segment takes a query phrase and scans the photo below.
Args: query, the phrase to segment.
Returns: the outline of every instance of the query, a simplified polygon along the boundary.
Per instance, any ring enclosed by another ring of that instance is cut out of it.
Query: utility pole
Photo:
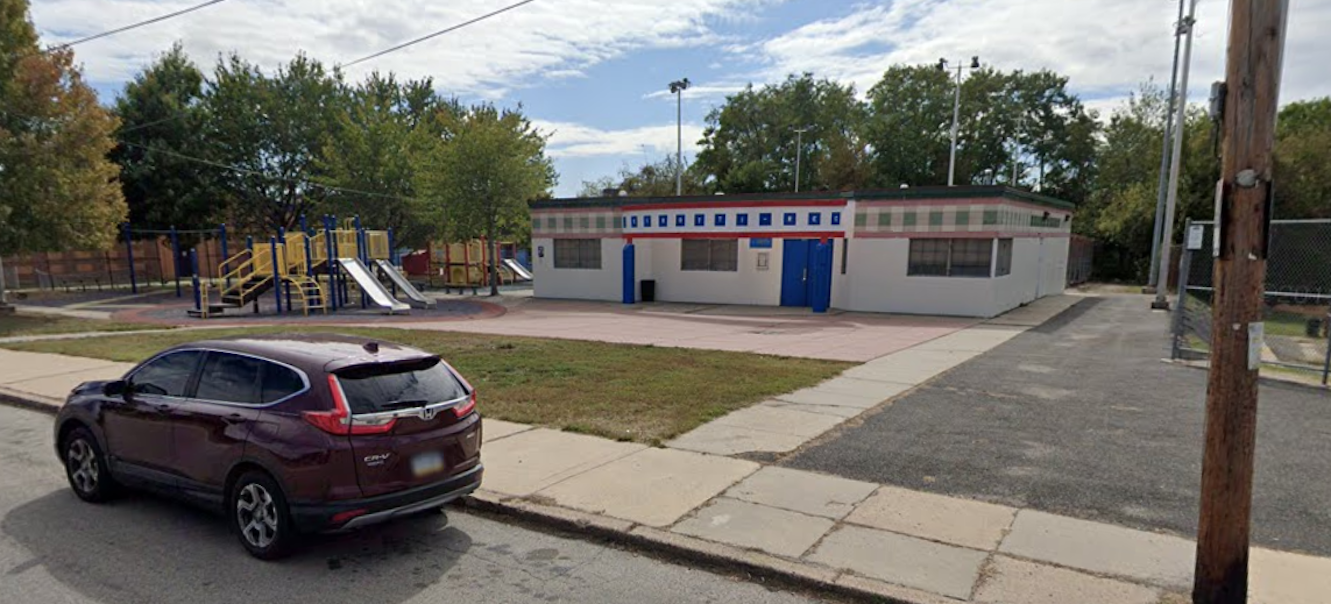
[[[1171,80],[1166,110],[1166,123],[1162,138],[1162,155],[1160,165],[1157,192],[1157,202],[1154,225],[1148,285],[1143,293],[1156,293],[1159,272],[1158,265],[1163,215],[1166,202],[1166,190],[1171,149],[1170,144],[1173,133],[1174,113],[1179,65],[1179,54],[1183,31],[1184,5],[1187,0],[1179,0],[1178,17],[1175,23],[1173,61]]]
[[[682,178],[683,174],[682,151],[682,92],[690,87],[691,83],[687,77],[670,83],[669,88],[671,92],[677,96],[677,162],[676,166],[677,178],[677,196],[682,196]]]
[[[1287,0],[1231,0],[1223,115],[1223,158],[1217,200],[1212,354],[1208,383],[1196,566],[1193,604],[1240,604],[1246,602],[1248,587],[1248,557],[1258,390],[1257,382],[1263,336],[1262,309],[1271,204],[1273,152],[1288,4]]]
[[[948,187],[954,186],[956,157],[959,131],[959,107],[961,80],[962,72],[965,66],[960,62],[956,62],[956,80],[954,92],[954,111],[951,132],[951,139],[948,178]],[[938,65],[939,71],[946,71],[948,62],[945,58],[940,58]],[[978,69],[980,65],[978,56],[973,56],[969,68]]]
[[[800,185],[800,175],[802,144],[802,134],[810,129],[807,127],[802,128],[797,128],[793,130],[797,135],[797,152],[795,168],[795,179],[794,192],[798,193]]]
[[[1159,239],[1159,265],[1155,300],[1150,304],[1153,309],[1169,309],[1167,294],[1174,218],[1181,167],[1182,143],[1185,126],[1191,53],[1195,20],[1195,11],[1198,0],[1191,0],[1188,16],[1179,27],[1186,28],[1180,87],[1178,95],[1175,120],[1177,132],[1173,139],[1173,150],[1164,218]]]

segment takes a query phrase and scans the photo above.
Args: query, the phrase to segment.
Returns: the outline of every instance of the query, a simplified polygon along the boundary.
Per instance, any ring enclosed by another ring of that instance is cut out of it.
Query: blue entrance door
[[[830,300],[832,252],[835,239],[824,245],[819,245],[819,241],[814,239],[800,240],[787,238],[783,243],[781,305],[799,307],[820,306],[825,308]]]
[[[783,246],[781,306],[787,306],[799,307],[809,306],[813,247],[816,241],[810,240],[784,239]]]

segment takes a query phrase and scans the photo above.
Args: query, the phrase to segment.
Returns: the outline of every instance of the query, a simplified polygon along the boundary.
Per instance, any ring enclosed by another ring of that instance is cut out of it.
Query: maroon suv
[[[479,457],[481,426],[474,389],[442,358],[419,350],[363,339],[321,335],[285,335],[203,341],[170,348],[135,367],[121,381],[84,383],[73,391],[56,422],[56,445],[74,492],[85,501],[100,502],[112,496],[121,484],[169,493],[225,512],[245,548],[258,558],[271,559],[284,554],[300,533],[345,530],[433,508],[471,492],[480,485],[483,470]]]

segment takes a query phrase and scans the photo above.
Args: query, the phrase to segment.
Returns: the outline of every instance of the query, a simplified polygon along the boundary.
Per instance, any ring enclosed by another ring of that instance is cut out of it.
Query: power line
[[[288,183],[301,183],[331,191],[390,199],[402,201],[422,201],[418,198],[407,197],[359,190],[319,183],[307,179],[278,177],[258,171],[225,164],[172,151],[135,143],[121,141],[121,144],[141,149],[150,152],[163,154],[203,164],[238,173]]]
[[[343,65],[343,67],[349,67],[396,51],[453,31],[485,20],[535,1],[536,0],[524,0],[467,21],[429,34],[352,61]]]
[[[210,6],[226,1],[224,0],[209,0],[209,1],[184,9],[171,13],[111,30],[106,31],[79,39],[53,47],[53,49],[62,49],[127,31],[189,13]]]

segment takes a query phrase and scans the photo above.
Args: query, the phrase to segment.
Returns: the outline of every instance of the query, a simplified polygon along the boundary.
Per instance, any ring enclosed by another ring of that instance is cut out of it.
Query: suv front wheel
[[[242,544],[251,555],[264,560],[280,559],[288,552],[295,537],[295,532],[291,522],[286,500],[279,486],[269,475],[261,472],[247,472],[234,483],[230,497],[230,518]]]
[[[100,503],[110,499],[116,487],[114,481],[107,468],[104,456],[94,437],[86,428],[80,427],[71,431],[65,439],[62,452],[68,480],[71,487],[79,498],[87,502]]]

